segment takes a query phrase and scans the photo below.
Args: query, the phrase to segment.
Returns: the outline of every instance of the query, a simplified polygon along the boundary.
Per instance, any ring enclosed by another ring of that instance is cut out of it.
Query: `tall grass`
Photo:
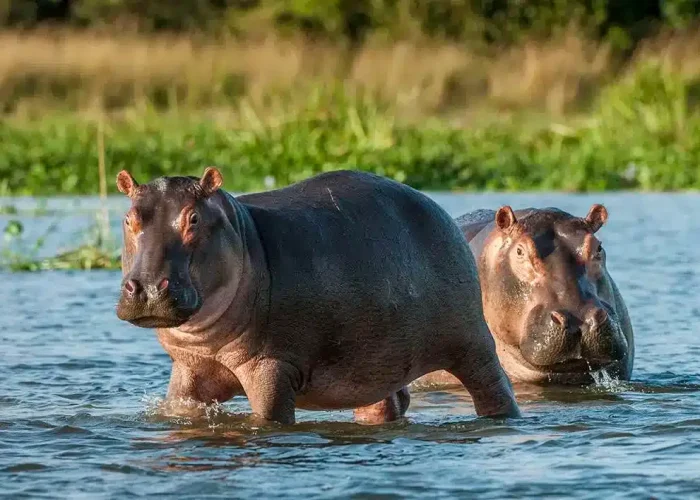
[[[129,168],[141,179],[176,173],[199,173],[203,165],[218,164],[225,172],[228,189],[247,191],[286,184],[321,171],[340,168],[368,169],[424,189],[685,189],[698,187],[700,127],[695,103],[700,95],[700,34],[694,33],[646,41],[625,65],[602,43],[587,41],[574,33],[544,42],[531,42],[506,50],[485,52],[456,44],[413,41],[386,46],[371,42],[352,52],[338,45],[270,38],[261,42],[215,41],[188,37],[56,31],[57,32],[0,32],[0,103],[6,112],[0,124],[0,194],[94,193],[100,185],[98,165],[108,180],[120,169]]]
[[[655,65],[641,67],[614,85],[606,87],[585,119],[539,122],[507,120],[471,124],[463,129],[438,118],[408,125],[397,119],[390,105],[342,90],[309,94],[303,106],[297,101],[272,115],[257,114],[253,107],[242,106],[230,114],[141,114],[113,117],[104,124],[106,176],[110,180],[120,169],[127,168],[141,181],[162,175],[199,174],[204,165],[218,165],[224,174],[226,188],[236,191],[250,191],[285,185],[324,171],[345,168],[373,171],[421,189],[471,190],[525,190],[538,189],[576,191],[620,189],[671,190],[700,189],[700,114],[688,110],[694,86]],[[99,183],[98,173],[97,122],[74,115],[59,115],[36,121],[8,120],[0,125],[0,168],[0,192],[25,194],[91,193]]]
[[[327,43],[270,38],[255,42],[197,40],[186,36],[106,35],[60,31],[39,33],[0,32],[0,104],[6,112],[26,113],[51,108],[70,110],[118,109],[149,106],[161,109],[226,107],[244,97],[261,106],[271,95],[300,93],[311,87],[343,83],[346,87],[371,93],[374,97],[397,104],[398,110],[412,116],[430,114],[449,108],[463,108],[487,101],[498,106],[536,106],[559,114],[590,93],[590,88],[600,84],[612,65],[607,45],[588,41],[572,33],[559,39],[541,43],[532,42],[509,50],[473,50],[461,44],[421,41],[409,41],[386,45],[371,42],[356,50]]]

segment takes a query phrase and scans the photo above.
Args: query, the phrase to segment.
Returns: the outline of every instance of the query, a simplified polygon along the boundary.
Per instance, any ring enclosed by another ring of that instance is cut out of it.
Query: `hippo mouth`
[[[143,328],[172,328],[180,326],[187,321],[188,317],[178,318],[151,316],[142,316],[136,318],[128,319],[127,321],[135,326]]]
[[[532,365],[541,372],[558,373],[587,373],[596,371],[605,368],[613,362],[588,361],[588,360],[581,358],[577,358],[551,364],[547,365]]]
[[[186,306],[182,304],[178,308],[177,301],[172,299],[161,300],[153,304],[146,304],[138,302],[126,300],[121,300],[117,305],[116,311],[119,319],[126,321],[138,327],[145,328],[174,328],[182,325],[190,319],[201,307],[201,301],[198,294],[193,295],[194,300],[192,304]]]

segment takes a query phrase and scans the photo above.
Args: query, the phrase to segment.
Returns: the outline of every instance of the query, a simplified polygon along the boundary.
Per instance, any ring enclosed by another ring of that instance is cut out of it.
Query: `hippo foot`
[[[402,418],[405,414],[410,403],[410,395],[408,389],[406,387],[379,402],[374,404],[354,409],[354,418],[357,423],[369,425],[376,425],[391,422]]]

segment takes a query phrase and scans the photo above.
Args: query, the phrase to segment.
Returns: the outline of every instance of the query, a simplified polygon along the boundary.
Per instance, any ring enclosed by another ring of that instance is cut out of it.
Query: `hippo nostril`
[[[608,320],[608,314],[606,310],[602,308],[596,308],[591,310],[587,316],[587,321],[590,325],[592,329],[603,324]]]
[[[565,315],[560,312],[556,311],[552,311],[551,314],[551,318],[554,323],[554,324],[563,329],[567,329],[567,319]]]
[[[141,288],[139,282],[133,279],[130,279],[126,281],[124,285],[124,289],[129,296],[134,296],[140,292]]]
[[[157,287],[158,291],[162,291],[166,289],[169,285],[169,281],[167,278],[163,278],[159,283]]]

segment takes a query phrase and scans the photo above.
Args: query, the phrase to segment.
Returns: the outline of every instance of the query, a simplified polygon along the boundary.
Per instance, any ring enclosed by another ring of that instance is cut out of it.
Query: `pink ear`
[[[116,183],[119,191],[125,194],[130,198],[134,196],[136,189],[139,185],[127,170],[122,170],[117,176]]]
[[[498,228],[502,230],[507,230],[517,223],[516,217],[511,207],[509,206],[502,206],[497,212],[495,217],[495,221]]]
[[[594,204],[590,209],[585,219],[590,228],[593,233],[597,232],[608,220],[608,211],[603,205],[599,204]]]
[[[200,184],[206,197],[210,196],[220,188],[223,182],[222,176],[218,169],[214,167],[209,167],[205,169],[205,170],[200,180]]]

